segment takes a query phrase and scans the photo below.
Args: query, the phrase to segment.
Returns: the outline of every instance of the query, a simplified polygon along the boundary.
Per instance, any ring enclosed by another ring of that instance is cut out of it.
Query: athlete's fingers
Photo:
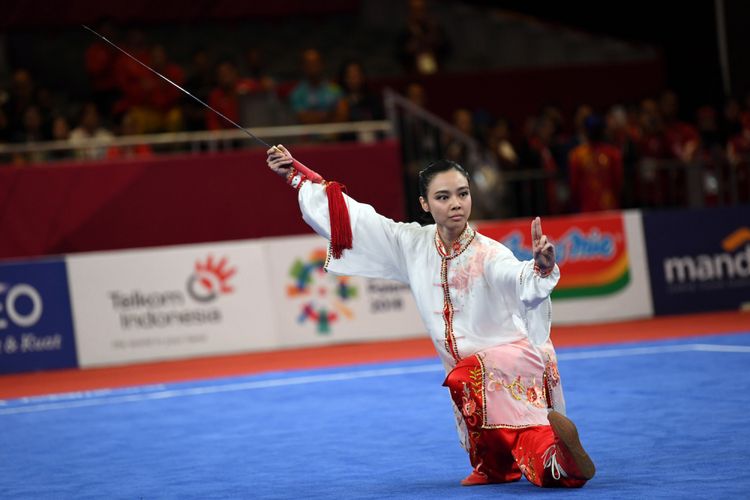
[[[531,229],[532,247],[538,247],[542,236],[541,221],[539,217],[536,217],[531,224]]]

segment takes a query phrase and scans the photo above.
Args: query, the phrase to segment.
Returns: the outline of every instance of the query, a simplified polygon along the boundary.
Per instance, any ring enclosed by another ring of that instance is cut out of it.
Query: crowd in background
[[[534,196],[540,197],[541,212],[551,214],[636,207],[683,206],[688,204],[686,187],[691,166],[700,165],[702,204],[716,204],[729,201],[720,189],[731,181],[739,201],[750,201],[750,94],[743,100],[729,98],[721,111],[709,105],[700,106],[692,120],[683,120],[677,94],[666,89],[661,95],[631,104],[614,104],[608,109],[599,110],[582,103],[569,118],[557,106],[547,106],[514,128],[505,118],[493,118],[484,112],[460,108],[453,115],[453,125],[491,150],[493,161],[506,176],[505,188],[515,172],[532,168],[542,174],[541,193],[525,192],[533,183],[518,184],[520,191],[508,194],[517,203]],[[458,161],[466,161],[465,150],[448,147],[445,154]]]
[[[538,213],[553,214],[632,207],[685,204],[684,194],[670,195],[672,186],[688,183],[688,175],[678,169],[659,169],[643,160],[678,161],[682,166],[701,161],[715,166],[700,179],[708,201],[723,196],[711,187],[730,172],[741,183],[740,200],[750,200],[747,157],[750,153],[750,99],[728,98],[721,110],[706,104],[691,118],[680,112],[678,96],[667,90],[662,95],[636,103],[614,104],[608,109],[594,109],[583,103],[568,117],[557,106],[547,106],[518,124],[480,110],[458,108],[453,115],[453,126],[476,140],[489,152],[494,174],[502,183],[513,214],[524,213],[523,201],[536,197]],[[38,84],[29,69],[15,68],[6,89],[0,89],[0,143],[28,144],[43,141],[67,141],[72,147],[93,138],[99,140],[103,146],[38,153],[14,154],[1,159],[3,163],[21,164],[70,158],[120,158],[155,154],[150,145],[106,146],[113,137],[168,132],[230,129],[231,125],[102,40],[94,40],[85,51],[85,68],[90,87],[89,100],[59,107],[53,92]],[[123,49],[235,121],[249,127],[290,123],[311,124],[384,119],[382,96],[368,85],[366,60],[346,60],[335,73],[326,65],[325,54],[312,47],[300,53],[298,78],[280,82],[265,63],[261,48],[249,47],[238,57],[222,57],[206,49],[195,50],[190,61],[174,61],[165,45],[148,41],[142,30],[122,30],[105,21],[96,28],[108,39],[122,40]],[[411,0],[408,21],[396,43],[396,56],[402,62],[405,75],[437,73],[452,47],[439,23],[427,11],[423,0]],[[404,92],[413,103],[430,110],[423,87],[414,82]],[[462,146],[446,140],[441,149],[445,156],[461,162],[469,161]],[[515,172],[540,171],[537,182],[513,182]]]

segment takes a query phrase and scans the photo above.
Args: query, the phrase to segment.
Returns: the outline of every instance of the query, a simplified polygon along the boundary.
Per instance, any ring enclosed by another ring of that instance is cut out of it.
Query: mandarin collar
[[[445,245],[440,237],[436,226],[435,235],[435,243],[438,253],[444,258],[449,260],[458,256],[465,250],[474,239],[476,232],[467,223],[465,228],[456,240],[455,240],[448,246]]]

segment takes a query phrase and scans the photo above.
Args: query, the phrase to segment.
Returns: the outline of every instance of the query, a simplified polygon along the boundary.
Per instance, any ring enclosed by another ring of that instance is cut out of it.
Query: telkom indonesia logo
[[[355,316],[346,303],[357,295],[357,289],[351,285],[349,277],[328,275],[324,269],[326,254],[325,250],[314,250],[306,261],[297,258],[291,267],[289,273],[294,283],[287,286],[287,297],[303,297],[303,301],[298,319],[298,323],[304,323],[309,320],[316,323],[318,334],[328,334],[331,330],[331,325],[342,316],[350,320]]]
[[[218,262],[214,262],[213,256],[209,254],[204,262],[197,261],[195,265],[195,269],[188,279],[187,288],[188,294],[195,300],[199,302],[210,302],[216,299],[220,295],[232,293],[234,289],[229,283],[230,278],[236,273],[236,267],[228,267],[228,261],[226,257],[222,257]]]

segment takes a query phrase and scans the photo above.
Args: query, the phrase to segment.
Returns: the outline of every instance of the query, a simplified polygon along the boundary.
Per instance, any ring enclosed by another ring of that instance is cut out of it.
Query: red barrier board
[[[266,167],[264,150],[255,149],[227,153],[165,156],[148,159],[81,163],[70,162],[33,166],[0,168],[0,259],[92,251],[233,240],[307,233],[311,231],[301,219],[294,191]],[[404,213],[402,172],[398,142],[386,141],[370,145],[342,144],[293,147],[294,155],[326,178],[346,184],[349,193],[360,201],[374,205],[385,216],[400,220]],[[372,172],[377,172],[377,182],[373,182]]]

